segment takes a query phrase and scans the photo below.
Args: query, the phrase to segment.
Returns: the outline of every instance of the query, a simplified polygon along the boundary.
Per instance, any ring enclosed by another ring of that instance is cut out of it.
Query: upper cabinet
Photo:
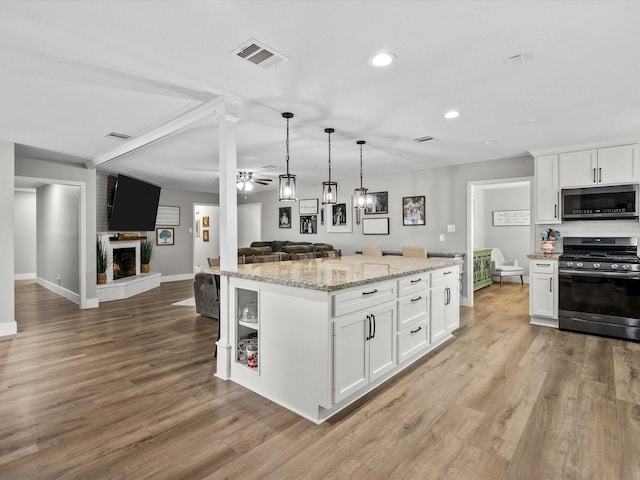
[[[550,224],[561,223],[560,212],[560,193],[558,175],[558,155],[544,155],[535,158],[535,223]]]
[[[595,149],[561,153],[559,157],[560,187],[564,188],[583,187],[605,185],[615,185],[640,181],[640,160],[638,144],[629,144]]]

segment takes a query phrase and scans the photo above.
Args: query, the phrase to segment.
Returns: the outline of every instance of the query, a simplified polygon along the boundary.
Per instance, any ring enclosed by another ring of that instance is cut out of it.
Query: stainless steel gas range
[[[638,256],[638,243],[636,237],[569,237],[564,239],[564,251],[559,260],[559,327],[562,329],[640,341],[640,260]]]

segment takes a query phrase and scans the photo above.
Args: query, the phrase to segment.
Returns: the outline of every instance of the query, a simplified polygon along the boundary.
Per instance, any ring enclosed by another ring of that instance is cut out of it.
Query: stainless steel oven
[[[564,238],[564,251],[559,260],[559,325],[560,329],[603,335],[640,341],[640,260],[637,255],[637,238],[605,237],[590,237],[586,238]]]

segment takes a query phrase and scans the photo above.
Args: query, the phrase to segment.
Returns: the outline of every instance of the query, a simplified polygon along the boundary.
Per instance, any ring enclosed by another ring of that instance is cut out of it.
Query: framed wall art
[[[318,214],[318,199],[300,199],[299,202],[299,214],[301,215]]]
[[[175,242],[174,237],[174,228],[170,228],[164,227],[166,228],[156,228],[156,245],[161,246],[174,245]]]
[[[368,194],[367,192],[366,199],[365,215],[376,214],[388,214],[388,192],[373,192]]]
[[[209,230],[207,229],[205,230],[203,230],[203,242],[209,242]]]
[[[383,218],[362,218],[362,229],[363,235],[389,235],[389,217]]]
[[[353,213],[352,198],[351,196],[346,196],[342,197],[338,197],[336,204],[327,205],[328,209],[327,228],[327,232],[340,233],[348,233],[352,232],[352,217]]]
[[[279,207],[279,213],[278,218],[279,228],[291,228],[292,221],[291,217],[292,209],[291,207]]]
[[[412,226],[425,225],[426,212],[425,207],[426,203],[425,196],[412,196],[408,197],[403,197],[402,201],[403,209],[403,226]]]
[[[493,226],[526,226],[530,225],[530,210],[509,210],[505,211],[493,211]]]
[[[317,215],[305,215],[300,217],[300,234],[317,234]]]
[[[194,237],[200,237],[200,219],[196,219],[194,225]]]
[[[176,226],[180,225],[180,206],[165,206],[159,205],[157,209],[156,225],[163,226]]]
[[[202,219],[202,227],[209,227],[209,216],[203,216]]]

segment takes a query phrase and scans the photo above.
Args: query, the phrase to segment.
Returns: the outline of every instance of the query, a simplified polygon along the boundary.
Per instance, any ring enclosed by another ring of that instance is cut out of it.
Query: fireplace
[[[136,250],[135,246],[130,248],[113,248],[113,281],[118,279],[136,275]]]

